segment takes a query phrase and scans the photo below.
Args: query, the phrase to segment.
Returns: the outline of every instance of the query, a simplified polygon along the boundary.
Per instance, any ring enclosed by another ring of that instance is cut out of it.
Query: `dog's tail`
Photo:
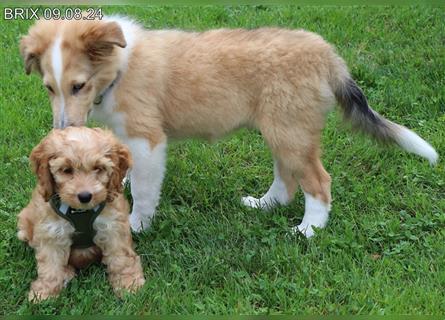
[[[343,111],[345,118],[351,122],[353,127],[365,132],[381,142],[388,143],[396,143],[402,148],[407,151],[428,159],[431,164],[435,164],[438,159],[438,154],[432,146],[412,131],[403,126],[399,125],[388,120],[369,107],[365,96],[361,89],[345,70],[342,71],[343,76],[341,80],[335,81],[334,92],[335,96]]]

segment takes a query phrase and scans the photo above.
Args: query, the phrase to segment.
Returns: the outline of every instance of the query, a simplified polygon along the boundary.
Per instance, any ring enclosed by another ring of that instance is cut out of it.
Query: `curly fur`
[[[107,267],[109,279],[117,295],[124,290],[134,291],[142,286],[145,282],[139,258],[133,249],[131,234],[128,219],[129,205],[122,193],[121,182],[132,162],[128,149],[109,132],[100,129],[78,128],[71,127],[64,130],[55,129],[33,149],[30,158],[33,169],[38,178],[38,183],[30,202],[18,216],[18,238],[34,248],[37,262],[38,276],[31,286],[28,299],[35,302],[57,295],[71,278],[75,276],[75,268],[83,268],[95,261],[101,260]],[[75,230],[70,223],[57,215],[47,201],[54,193],[58,193],[63,201],[75,208],[90,208],[106,200],[106,206],[92,226],[97,232],[94,238],[95,246],[85,249],[71,249],[71,236]],[[85,204],[79,201],[77,194],[86,190],[92,194],[92,200]]]

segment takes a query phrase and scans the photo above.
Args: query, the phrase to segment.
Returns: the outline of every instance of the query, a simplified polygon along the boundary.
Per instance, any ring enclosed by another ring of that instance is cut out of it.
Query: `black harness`
[[[72,238],[72,248],[88,248],[95,245],[93,239],[96,234],[96,230],[92,227],[95,220],[105,207],[105,202],[103,202],[97,206],[91,209],[75,209],[62,202],[58,194],[54,194],[50,199],[49,202],[51,206],[56,213],[58,215],[69,222],[74,227],[75,231]]]

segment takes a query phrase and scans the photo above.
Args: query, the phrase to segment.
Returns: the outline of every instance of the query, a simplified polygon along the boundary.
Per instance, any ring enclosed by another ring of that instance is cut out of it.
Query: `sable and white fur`
[[[27,207],[22,210],[18,217],[18,238],[33,247],[36,255],[38,274],[37,279],[32,283],[29,295],[30,300],[36,302],[57,295],[71,278],[75,275],[74,268],[82,268],[95,261],[101,261],[106,265],[110,282],[117,295],[124,291],[135,291],[145,283],[139,256],[133,250],[130,226],[128,221],[129,205],[122,192],[121,182],[131,164],[131,157],[128,148],[122,144],[107,130],[70,127],[64,130],[55,129],[33,149],[30,158],[34,171],[38,178],[38,184]],[[48,201],[54,193],[58,193],[63,203],[76,209],[90,209],[105,201],[106,205],[93,224],[96,234],[93,240],[96,245],[86,249],[72,249],[72,236],[75,230],[69,222],[56,214]],[[79,193],[89,193],[92,198],[87,202],[80,202]]]
[[[322,165],[320,158],[320,137],[327,114],[337,102],[354,125],[380,140],[397,143],[403,148],[426,158],[433,164],[439,157],[430,145],[410,130],[384,119],[369,107],[361,90],[352,79],[343,60],[338,56],[333,48],[318,35],[307,31],[272,28],[262,28],[253,30],[223,29],[204,32],[188,32],[173,30],[151,31],[126,18],[110,17],[102,21],[38,21],[21,41],[21,49],[27,73],[35,70],[42,75],[44,83],[49,86],[54,126],[59,127],[84,125],[89,115],[104,122],[128,144],[135,159],[131,180],[134,207],[131,217],[131,226],[136,232],[149,226],[158,203],[165,166],[166,138],[200,137],[212,140],[241,127],[255,128],[260,131],[272,151],[275,162],[275,179],[268,193],[263,198],[244,197],[242,202],[253,207],[269,207],[277,203],[284,204],[292,200],[299,183],[306,196],[306,207],[302,225],[297,228],[309,236],[313,234],[312,226],[322,227],[326,224],[331,201],[330,186],[331,178]],[[105,92],[101,105],[94,105],[93,100]],[[73,89],[75,85],[83,87],[78,91]]]

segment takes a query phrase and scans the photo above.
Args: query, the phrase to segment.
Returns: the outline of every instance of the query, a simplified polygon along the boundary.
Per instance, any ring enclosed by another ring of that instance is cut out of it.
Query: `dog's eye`
[[[63,173],[69,175],[73,174],[73,168],[69,167],[65,168],[62,170]]]
[[[74,95],[78,93],[85,85],[85,83],[80,83],[78,84],[74,84],[72,87],[72,94]]]
[[[54,92],[53,88],[49,85],[45,85],[48,91],[54,94]]]
[[[101,166],[98,166],[94,168],[94,171],[97,173],[102,173],[105,169],[105,168]]]

